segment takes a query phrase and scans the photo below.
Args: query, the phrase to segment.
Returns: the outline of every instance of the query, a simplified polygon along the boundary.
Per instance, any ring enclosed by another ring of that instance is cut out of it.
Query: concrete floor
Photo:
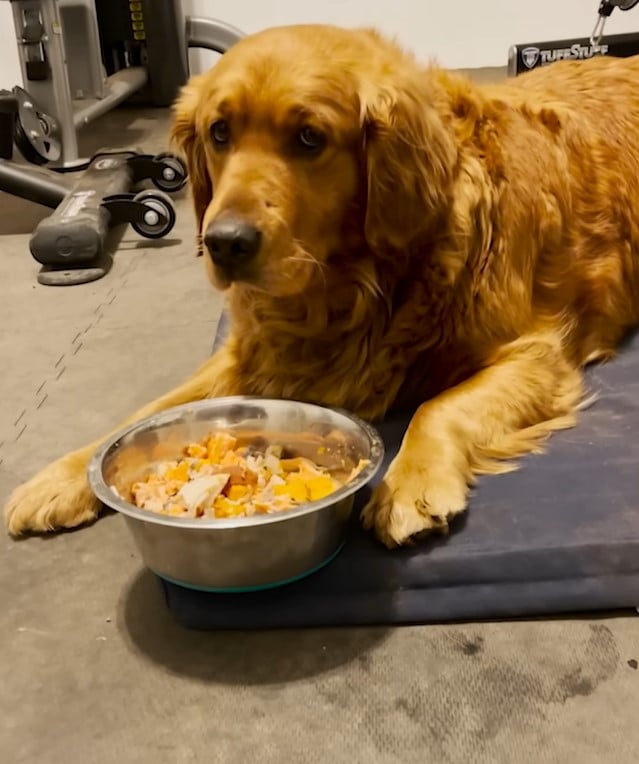
[[[639,630],[635,615],[531,622],[488,623],[396,628],[351,628],[259,633],[198,633],[183,631],[170,617],[152,577],[143,569],[121,518],[111,514],[89,528],[41,539],[3,540],[0,564],[2,657],[0,661],[0,760],[9,764],[256,762],[566,762],[635,764],[639,747],[636,713],[639,694]],[[178,224],[169,238],[149,247],[130,230],[124,237],[110,275],[95,284],[57,289],[36,284],[37,265],[28,254],[28,235],[44,210],[0,194],[0,359],[0,504],[17,483],[53,458],[96,437],[137,406],[178,382],[208,354],[221,305],[193,254],[193,218],[185,199],[178,203]],[[163,149],[167,114],[119,111],[84,136],[85,146],[141,144],[148,150]],[[153,374],[141,372],[151,357]]]

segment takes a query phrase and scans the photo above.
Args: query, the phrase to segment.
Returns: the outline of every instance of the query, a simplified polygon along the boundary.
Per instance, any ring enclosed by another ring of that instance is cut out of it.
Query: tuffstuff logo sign
[[[560,60],[580,60],[591,59],[599,55],[625,58],[639,54],[639,32],[620,35],[609,35],[603,38],[599,46],[592,46],[590,38],[585,37],[561,39],[562,40],[532,41],[510,46],[508,53],[508,76],[517,76],[533,69],[547,65]]]
[[[608,52],[608,45],[601,45],[597,48],[591,45],[586,45],[575,43],[569,47],[544,49],[534,46],[527,46],[521,50],[521,59],[523,64],[526,69],[531,69],[539,64],[542,66],[560,60],[581,60],[591,58],[596,55],[606,55]]]

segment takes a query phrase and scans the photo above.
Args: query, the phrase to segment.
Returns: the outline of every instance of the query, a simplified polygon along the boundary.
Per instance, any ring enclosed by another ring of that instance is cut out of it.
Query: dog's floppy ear
[[[187,165],[192,198],[198,229],[198,255],[202,254],[200,238],[203,217],[211,201],[213,194],[212,184],[208,172],[204,147],[198,137],[196,126],[196,114],[198,105],[201,100],[201,77],[193,77],[182,89],[173,107],[173,119],[170,135],[171,142],[184,157]]]
[[[360,106],[368,189],[365,228],[366,239],[372,248],[388,247],[401,250],[427,229],[431,220],[445,204],[456,157],[455,143],[445,126],[432,101],[432,91],[415,75],[401,75],[396,73],[390,81],[378,84],[368,83],[360,89]]]

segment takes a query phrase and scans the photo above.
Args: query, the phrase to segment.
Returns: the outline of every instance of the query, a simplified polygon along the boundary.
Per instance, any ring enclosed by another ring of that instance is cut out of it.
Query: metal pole
[[[29,166],[21,166],[12,161],[0,159],[0,190],[38,204],[54,209],[60,204],[70,190],[70,184],[64,182],[63,178],[50,175],[50,171],[42,170]]]
[[[203,48],[223,54],[229,50],[233,45],[245,37],[245,34],[235,27],[218,20],[201,17],[186,17],[186,40],[188,48]]]
[[[107,95],[102,99],[92,102],[75,112],[73,119],[75,127],[81,127],[106,113],[118,104],[125,100],[131,95],[144,87],[148,79],[147,69],[140,67],[130,67],[119,71],[107,78]]]
[[[53,98],[56,106],[55,115],[61,127],[62,164],[73,162],[79,158],[77,137],[73,117],[74,112],[67,71],[67,58],[57,4],[54,0],[41,0],[42,17],[45,33],[45,41],[49,63],[51,67],[52,77]]]

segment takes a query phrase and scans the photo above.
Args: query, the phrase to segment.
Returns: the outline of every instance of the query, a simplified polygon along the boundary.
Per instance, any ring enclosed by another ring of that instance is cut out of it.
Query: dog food
[[[228,518],[285,511],[306,502],[323,499],[354,478],[368,462],[363,459],[342,479],[305,456],[285,457],[281,446],[269,445],[262,448],[251,445],[239,445],[236,438],[226,433],[216,433],[200,442],[189,444],[177,460],[158,464],[145,480],[132,484],[131,491],[133,503],[139,508],[160,514],[185,517]]]

